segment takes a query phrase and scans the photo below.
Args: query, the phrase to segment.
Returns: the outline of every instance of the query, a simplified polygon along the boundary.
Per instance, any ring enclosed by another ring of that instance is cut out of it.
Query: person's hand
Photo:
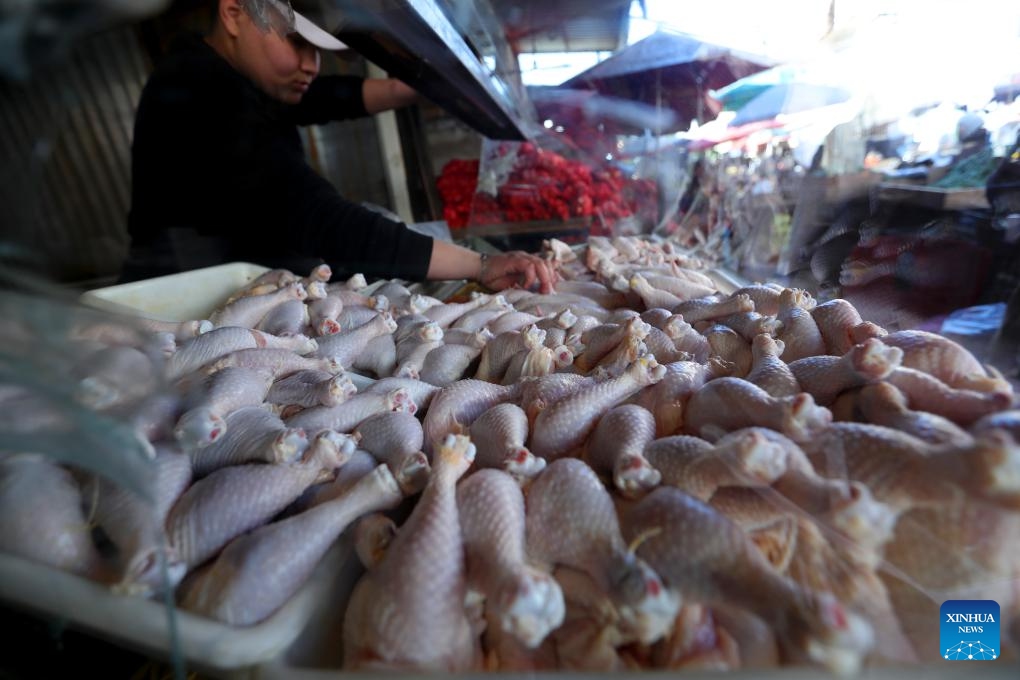
[[[529,290],[537,289],[543,294],[552,292],[555,285],[559,280],[559,275],[551,264],[538,256],[520,251],[512,251],[488,256],[483,259],[478,281],[491,289],[498,290],[514,287],[519,287]]]

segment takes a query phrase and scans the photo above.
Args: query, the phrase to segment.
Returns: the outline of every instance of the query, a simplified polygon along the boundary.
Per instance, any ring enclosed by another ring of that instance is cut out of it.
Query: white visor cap
[[[314,23],[303,15],[289,7],[287,2],[282,2],[278,0],[268,0],[274,6],[286,17],[291,12],[294,18],[293,30],[312,45],[319,48],[332,51],[347,49],[347,45],[328,32]]]

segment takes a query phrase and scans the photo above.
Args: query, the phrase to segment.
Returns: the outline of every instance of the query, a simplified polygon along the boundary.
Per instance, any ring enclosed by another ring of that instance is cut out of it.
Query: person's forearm
[[[410,105],[418,100],[418,94],[414,89],[399,80],[391,78],[369,78],[364,81],[362,92],[364,107],[369,114],[374,114]]]
[[[432,253],[426,278],[433,280],[466,279],[477,279],[481,269],[481,254],[448,242],[436,239],[433,243]]]

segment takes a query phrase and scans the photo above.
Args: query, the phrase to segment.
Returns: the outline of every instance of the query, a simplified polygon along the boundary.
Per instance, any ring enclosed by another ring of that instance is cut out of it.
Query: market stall
[[[476,158],[450,160],[436,179],[444,213],[410,228],[484,252],[478,267],[505,250],[532,250],[557,274],[551,290],[501,280],[498,291],[468,280],[422,282],[339,272],[327,262],[297,270],[240,261],[70,293],[24,269],[0,271],[0,606],[146,658],[152,672],[231,678],[334,678],[390,672],[446,675],[681,672],[783,677],[947,678],[973,674],[970,659],[990,678],[1016,677],[1020,655],[1020,407],[1017,400],[1016,262],[1019,150],[987,147],[968,129],[946,161],[893,150],[891,125],[858,137],[857,96],[842,88],[796,89],[787,79],[746,95],[718,120],[708,92],[764,67],[742,52],[700,42],[681,59],[654,38],[635,52],[668,58],[655,87],[687,68],[698,72],[677,89],[676,119],[707,118],[680,135],[626,128],[663,119],[612,100],[546,96],[532,116],[526,91],[486,67],[485,55],[504,61],[511,46],[492,33],[496,14],[459,14],[437,3],[335,2],[350,14],[342,38],[406,77],[484,137]],[[601,69],[616,98],[651,81],[613,67]]]

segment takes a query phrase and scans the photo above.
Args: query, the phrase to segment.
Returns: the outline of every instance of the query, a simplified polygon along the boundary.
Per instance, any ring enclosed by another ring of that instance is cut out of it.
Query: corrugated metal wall
[[[130,200],[130,149],[134,112],[151,65],[134,28],[119,28],[79,42],[67,60],[36,72],[29,83],[0,82],[0,248],[7,251],[12,245],[28,250],[54,279],[88,287],[109,284],[117,275],[129,244],[126,226]],[[387,207],[390,202],[374,119],[339,122],[305,130],[305,142],[313,163],[349,200],[371,202]],[[359,73],[363,63],[330,63],[327,71]]]
[[[126,216],[130,198],[130,141],[135,107],[149,67],[133,30],[124,28],[96,35],[77,44],[67,60],[35,72],[30,83],[0,83],[0,153],[4,154],[0,174],[0,197],[4,240],[23,246],[40,259],[51,275],[66,282],[115,276],[127,249]]]

